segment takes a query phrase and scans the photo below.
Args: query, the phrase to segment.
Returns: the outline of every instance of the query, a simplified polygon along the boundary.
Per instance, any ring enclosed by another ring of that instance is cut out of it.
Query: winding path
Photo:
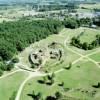
[[[15,74],[17,72],[24,71],[20,69],[13,71],[12,72],[2,76],[1,78],[0,76],[0,79],[10,76],[13,74]]]
[[[39,72],[32,72],[34,73],[29,73],[29,76],[24,80],[19,88],[18,92],[16,96],[15,100],[20,100],[20,96],[23,89],[27,81],[34,77],[43,76],[46,74],[42,74]]]
[[[18,90],[15,100],[20,100],[20,97],[23,89],[25,85],[28,81],[29,80],[32,78],[42,76],[40,77],[45,76],[53,73],[43,73],[39,72],[39,71],[41,67],[40,67],[34,71],[34,72],[22,69],[21,70],[18,66],[15,68],[18,68],[18,70],[12,72],[2,76],[1,78],[0,76],[0,79],[4,78],[13,74],[17,72],[24,71],[28,73],[29,74],[27,78],[23,81]],[[72,64],[75,64],[84,58],[86,58],[90,61],[92,62],[97,66],[99,67],[97,68],[100,68],[99,64],[94,60],[89,57],[89,56],[94,54],[100,52],[100,49],[98,49],[95,51],[86,55],[83,55],[72,49],[67,46],[67,41],[68,43],[70,39],[69,35],[66,40],[64,42],[64,47],[70,51],[80,56],[81,57],[72,62]],[[56,74],[65,70],[63,68],[59,70],[54,72]],[[44,61],[42,66],[44,66],[46,61],[47,60]]]
[[[73,50],[66,45],[66,44],[69,40],[69,35],[68,38],[64,41],[64,45],[67,49],[80,56],[81,57],[71,63],[74,64],[78,62],[84,58],[86,58],[90,61],[97,65],[98,67],[99,69],[100,67],[97,63],[97,62],[90,58],[88,56],[92,55],[100,51],[100,49],[89,54],[85,55],[83,55],[79,53],[74,50]],[[15,100],[20,100],[21,93],[27,81],[34,77],[43,76],[45,76],[49,74],[53,74],[51,73],[44,74],[37,71],[40,69],[36,70],[36,72],[32,72],[30,73],[29,71],[29,76],[24,80],[19,89]],[[63,68],[59,70],[54,72],[56,74],[65,70]]]
[[[100,48],[97,48],[99,49],[95,51],[86,55],[83,55],[74,50],[70,48],[66,45],[67,43],[65,42],[69,39],[67,38],[64,42],[64,46],[69,50],[74,53],[84,58],[86,58],[90,61],[92,62],[97,66],[98,66],[99,69],[100,67],[100,65],[98,64],[99,63],[89,57],[91,55],[98,53],[100,50]]]

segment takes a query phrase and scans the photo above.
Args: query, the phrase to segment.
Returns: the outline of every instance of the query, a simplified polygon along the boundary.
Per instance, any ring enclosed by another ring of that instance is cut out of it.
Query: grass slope
[[[26,78],[27,74],[23,72],[18,72],[10,76],[6,77],[2,79],[0,79],[0,100],[10,100],[8,99],[12,96],[13,92],[17,91],[15,92],[17,92],[18,89],[21,84],[25,78]]]
[[[94,95],[94,97],[91,96],[91,91],[95,90],[97,91],[96,96],[100,91],[100,90],[96,89],[93,88],[92,85],[97,83],[100,79],[99,74],[100,74],[100,70],[97,69],[99,69],[96,65],[91,62],[90,62],[85,59],[74,65],[73,65],[72,69],[68,70],[64,70],[63,72],[57,73],[55,79],[55,83],[51,86],[50,86],[43,84],[38,83],[38,81],[40,78],[41,81],[42,77],[38,78],[32,79],[28,82],[27,83],[25,86],[21,96],[21,100],[31,100],[33,99],[26,94],[31,93],[34,89],[36,93],[41,92],[44,98],[48,95],[52,95],[57,91],[59,91],[63,93],[68,97],[71,97],[76,98],[82,100],[96,100]],[[64,86],[62,87],[58,86],[59,82],[60,83],[63,82],[64,82]],[[64,88],[70,88],[70,90],[66,92],[65,90],[64,92]],[[88,91],[90,92],[88,93],[82,93],[83,90]],[[77,89],[80,89],[80,91],[77,91]],[[79,66],[80,66],[80,68],[76,67]],[[100,96],[100,95],[98,96],[99,98]]]

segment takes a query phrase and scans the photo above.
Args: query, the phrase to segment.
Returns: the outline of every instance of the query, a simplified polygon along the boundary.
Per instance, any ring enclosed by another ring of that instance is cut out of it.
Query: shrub
[[[3,72],[0,68],[0,76],[2,76]]]
[[[72,18],[69,18],[64,21],[64,25],[67,29],[68,28],[74,29],[79,27],[77,20]]]
[[[16,57],[12,59],[13,64],[14,63],[18,63],[19,61],[20,60]]]

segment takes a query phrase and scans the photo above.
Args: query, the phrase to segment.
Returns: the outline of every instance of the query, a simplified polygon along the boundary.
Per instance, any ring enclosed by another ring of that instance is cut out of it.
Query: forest
[[[48,20],[34,21],[18,20],[20,21],[10,22],[4,22],[0,24],[0,58],[4,60],[8,60],[12,58],[15,55],[13,54],[17,54],[20,50],[21,51],[30,44],[40,40],[47,37],[49,35],[53,34],[57,34],[59,29],[62,25],[63,24],[59,21],[53,20]]]
[[[24,20],[20,19],[22,20],[11,22],[4,22],[0,24],[0,73],[2,76],[3,71],[8,71],[12,69],[13,67],[13,62],[11,62],[8,64],[4,63],[13,59],[14,55],[18,54],[18,52],[21,52],[26,47],[30,45],[30,44],[45,38],[50,35],[53,34],[58,34],[58,32],[62,25],[62,22],[61,22],[57,20],[47,20],[31,21]]]

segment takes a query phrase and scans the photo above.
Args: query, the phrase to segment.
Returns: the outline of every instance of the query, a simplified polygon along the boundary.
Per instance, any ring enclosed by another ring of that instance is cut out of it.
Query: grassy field
[[[79,13],[90,13],[94,11],[91,9],[86,9],[78,8],[77,11]]]
[[[60,33],[63,37],[67,38],[69,35],[71,39],[72,37],[76,36],[80,35],[83,31],[83,35],[80,36],[80,40],[83,42],[88,42],[88,43],[94,40],[96,35],[99,34],[100,34],[100,30],[98,29],[94,29],[90,28],[80,27],[81,28],[74,29],[70,29],[64,28]]]
[[[97,53],[92,55],[89,57],[96,61],[99,62],[100,62],[100,52]]]
[[[81,35],[80,39],[82,43],[85,42],[91,43],[91,41],[95,40],[96,35],[99,34],[100,34],[100,30],[95,29],[91,29],[87,28],[85,29],[84,27],[84,32],[82,36]]]
[[[41,84],[37,81],[40,80],[42,80],[42,77],[34,79],[32,79],[28,82],[27,83],[25,86],[21,96],[21,100],[32,100],[32,98],[26,94],[31,93],[32,93],[33,90],[35,90],[35,93],[41,92],[44,98],[48,95],[52,95],[57,91],[59,91],[63,93],[68,97],[73,97],[74,99],[72,100],[78,100],[76,99],[85,100],[98,100],[94,98],[96,97],[92,97],[91,95],[91,91],[95,90],[97,91],[96,93],[97,95],[100,91],[99,90],[92,87],[92,85],[96,84],[99,80],[100,82],[100,77],[98,75],[100,74],[100,70],[97,69],[99,69],[96,65],[91,62],[90,62],[85,59],[86,60],[83,60],[76,64],[72,66],[72,69],[68,70],[63,70],[65,71],[56,74],[55,79],[55,83],[53,85],[49,86],[45,84]],[[58,84],[62,82],[64,82],[64,86],[60,87]],[[71,90],[67,91],[64,91],[64,88],[68,88]],[[84,90],[85,92],[86,90],[90,92],[89,93],[85,93],[81,92]],[[80,89],[78,92],[77,89]],[[80,68],[78,67],[76,66],[80,66]],[[99,94],[98,99],[100,96]]]
[[[72,29],[62,29],[58,35],[52,35],[47,38],[33,44],[28,47],[22,52],[18,55],[18,56],[20,60],[19,64],[26,65],[24,66],[30,67],[29,59],[28,58],[30,53],[35,52],[33,51],[38,51],[38,49],[41,49],[46,50],[49,44],[53,43],[51,42],[56,42],[61,45],[59,46],[58,47],[63,50],[63,55],[60,61],[56,59],[48,59],[48,61],[41,67],[40,71],[56,72],[55,75],[54,81],[55,79],[55,81],[53,85],[42,84],[37,81],[39,80],[43,80],[43,77],[37,77],[33,78],[26,82],[26,83],[21,94],[21,100],[32,100],[32,97],[28,96],[28,94],[31,94],[34,89],[35,93],[41,92],[44,98],[49,95],[54,95],[55,92],[60,91],[65,97],[65,100],[66,100],[66,98],[71,98],[68,100],[99,100],[100,98],[100,89],[98,88],[94,88],[93,85],[97,85],[100,80],[100,74],[99,65],[96,65],[96,63],[100,62],[100,49],[99,47],[95,49],[86,51],[69,45],[70,39],[75,36],[79,36],[83,31],[85,33],[80,36],[81,42],[86,42],[90,43],[93,39],[94,40],[96,35],[99,34],[100,34],[100,30],[99,29],[95,29],[80,27],[82,28]],[[7,98],[11,97],[11,96],[13,92],[18,90],[19,87],[24,79],[27,79],[27,74],[23,72],[19,72],[14,74],[13,75],[6,78],[1,79],[0,82],[0,99],[3,100],[10,100]],[[68,66],[71,61],[73,64],[71,68],[72,69],[67,70],[63,68],[67,66]],[[83,57],[89,54],[91,54],[92,55],[88,57],[90,58],[87,58]],[[63,86],[59,86],[63,81],[64,83],[64,85]],[[93,93],[94,91],[96,91],[94,96]],[[44,58],[45,61],[48,58]]]
[[[89,9],[100,9],[100,3],[96,3],[98,4],[81,4],[80,7],[81,9],[83,7]]]
[[[65,48],[67,47],[64,47],[64,43],[67,38],[70,39],[67,41],[70,41],[71,38],[75,36],[79,36],[83,31],[83,35],[81,36],[80,37],[81,42],[84,43],[82,42],[87,42],[89,43],[94,40],[95,40],[95,36],[98,34],[100,34],[99,29],[95,29],[80,27],[82,28],[72,29],[68,29],[64,28],[63,31],[62,29],[58,35],[52,35],[47,38],[33,44],[28,47],[22,52],[17,56],[20,58],[20,63],[26,66],[31,66],[29,62],[29,59],[28,58],[30,54],[31,53],[35,50],[37,49],[35,48],[47,48],[50,43],[55,42],[60,43],[62,46],[62,48],[65,54],[64,53],[63,59],[65,59],[64,61],[61,65],[60,63],[60,66],[56,66],[57,62],[56,64],[57,61],[54,61],[50,60],[46,62],[48,63],[46,63],[44,68],[43,66],[43,70],[56,70],[63,67],[62,66],[62,64],[64,65],[63,66],[68,65],[69,62],[71,62],[79,57],[79,56],[70,51]],[[78,52],[82,54],[87,54],[92,52],[95,50],[87,51],[81,50],[75,47],[69,46],[69,47]],[[48,66],[50,65],[51,67]]]
[[[68,100],[99,100],[100,98],[100,89],[94,88],[93,85],[96,85],[99,81],[100,83],[100,76],[99,78],[100,73],[99,66],[98,66],[92,61],[87,58],[84,58],[74,64],[70,70],[65,70],[64,68],[62,72],[56,73],[55,77],[55,81],[53,85],[50,86],[46,84],[42,84],[37,81],[39,80],[43,80],[43,78],[41,77],[39,77],[29,80],[25,85],[21,95],[21,100],[32,100],[32,97],[28,96],[28,94],[31,94],[34,89],[35,93],[41,92],[44,99],[45,98],[49,95],[54,95],[55,92],[59,91],[66,96],[66,98],[72,98]],[[81,32],[85,32],[84,33],[81,37],[80,36],[81,42],[86,42],[90,43],[93,39],[94,40],[96,35],[99,34],[100,30],[96,29],[85,28],[81,27],[81,28],[70,30],[72,29],[63,29],[60,33],[59,35],[53,35],[49,37],[46,39],[40,41],[39,44],[38,43],[34,44],[34,47],[38,45],[39,45],[44,46],[42,45],[48,46],[48,45],[51,41],[55,41],[60,43],[63,45],[64,45],[64,41],[68,38],[73,38],[71,37],[80,35]],[[63,63],[62,63],[55,60],[54,61],[50,60],[43,66],[42,70],[46,70],[49,72],[54,72],[58,71],[64,67],[65,67],[71,62],[75,61],[81,57],[76,53],[78,53],[84,55],[90,54],[100,50],[100,48],[97,48],[92,50],[86,51],[67,45],[70,49],[69,49],[65,47],[63,49],[65,52],[64,57],[63,55],[64,61]],[[99,57],[100,52],[99,52],[94,55],[88,56],[97,62],[100,61]],[[59,86],[58,84],[62,83],[63,82],[64,82],[64,86]],[[93,93],[94,91],[96,91],[94,96]],[[66,91],[66,88],[70,90]],[[56,36],[56,40],[55,38]],[[68,99],[64,99],[66,100]]]
[[[16,93],[18,89],[21,84],[25,78],[26,78],[27,74],[23,72],[16,72],[16,73],[10,76],[0,79],[0,100],[10,100],[8,99],[12,96],[13,92],[15,92],[16,90]]]

